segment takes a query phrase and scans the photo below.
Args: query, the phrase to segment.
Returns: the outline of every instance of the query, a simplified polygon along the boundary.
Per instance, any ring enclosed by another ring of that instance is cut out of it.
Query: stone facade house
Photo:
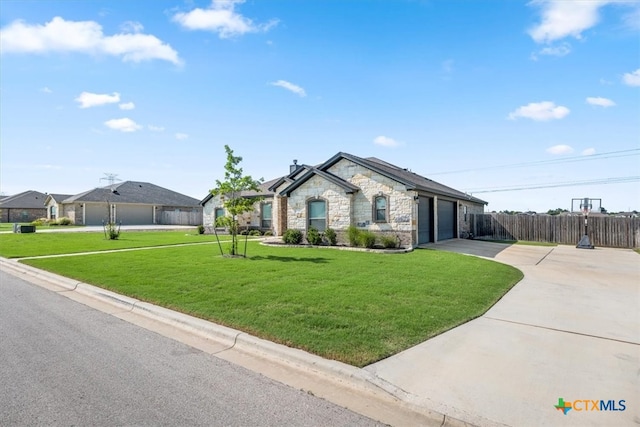
[[[5,197],[0,200],[0,222],[7,223],[18,223],[31,222],[37,219],[46,217],[47,213],[45,205],[46,194],[31,190],[11,196]]]
[[[397,239],[403,247],[414,247],[421,244],[468,236],[470,229],[470,214],[483,213],[487,202],[376,158],[363,158],[340,152],[318,166],[298,165],[295,160],[288,175],[263,184],[265,197],[245,221],[253,227],[271,230],[274,235],[281,235],[288,229],[297,229],[306,234],[310,226],[322,231],[330,228],[336,231],[340,243],[346,243],[346,230],[351,226]],[[212,224],[215,216],[225,214],[220,201],[210,197],[203,201],[205,226]],[[267,212],[271,213],[270,228],[266,219]]]
[[[273,222],[274,216],[273,209],[273,203],[274,193],[268,189],[280,178],[262,183],[259,187],[261,191],[257,192],[253,191],[245,191],[240,194],[243,197],[251,198],[256,200],[253,211],[245,213],[239,220],[241,229],[256,229],[265,232],[269,231],[273,232],[274,227]],[[224,196],[215,196],[208,194],[200,203],[203,208],[203,223],[206,233],[213,233],[214,224],[218,217],[227,215],[224,206]]]
[[[70,218],[75,225],[101,225],[105,222],[111,221],[125,225],[148,225],[157,224],[180,225],[198,225],[202,223],[202,209],[197,199],[176,192],[150,183],[133,181],[127,181],[94,189],[75,195],[49,195],[46,199],[46,216],[52,220],[54,215]]]

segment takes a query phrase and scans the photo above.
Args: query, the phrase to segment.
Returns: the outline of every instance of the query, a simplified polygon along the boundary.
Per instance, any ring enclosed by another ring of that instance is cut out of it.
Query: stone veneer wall
[[[413,192],[407,192],[404,185],[347,160],[343,159],[329,169],[329,172],[346,180],[359,187],[360,191],[353,194],[346,194],[342,188],[318,176],[314,176],[295,190],[289,199],[287,213],[288,219],[287,224],[288,228],[306,231],[307,227],[306,212],[306,204],[309,199],[321,198],[327,201],[328,217],[327,227],[331,228],[337,231],[340,243],[346,243],[346,237],[344,232],[350,225],[379,234],[390,234],[399,238],[402,246],[408,247],[413,244],[414,219],[417,213],[417,206],[413,199]],[[373,221],[373,200],[380,192],[388,198],[388,215],[389,221],[384,223],[377,223]]]
[[[240,226],[240,230],[243,230],[247,225],[251,228],[261,228],[261,203],[266,202],[272,202],[271,198],[266,198],[261,201],[254,203],[254,210],[241,215],[238,219]],[[217,208],[224,207],[220,196],[214,196],[203,205],[203,224],[205,227],[205,233],[213,233],[213,225],[215,218],[215,209]],[[275,221],[274,212],[274,206],[272,206],[272,225]]]
[[[468,202],[462,202],[462,200],[459,204],[458,213],[460,238],[467,238],[471,232],[472,223],[470,221],[472,214],[484,214],[484,205]],[[465,205],[467,208],[467,215],[465,219],[464,209]]]

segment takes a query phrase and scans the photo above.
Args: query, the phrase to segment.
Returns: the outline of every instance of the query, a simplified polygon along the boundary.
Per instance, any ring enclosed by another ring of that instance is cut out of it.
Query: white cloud
[[[148,125],[148,129],[153,132],[162,132],[166,129],[163,127],[151,125]]]
[[[165,60],[178,65],[182,64],[178,54],[171,46],[163,42],[153,35],[134,33],[122,33],[111,36],[104,36],[101,25],[94,21],[67,21],[60,17],[55,17],[44,25],[32,25],[20,20],[15,21],[0,30],[0,49],[3,53],[38,53],[61,52],[75,52],[95,55],[100,54],[106,54],[121,57],[123,61],[138,62],[155,59]]]
[[[123,118],[119,119],[114,119],[104,122],[105,126],[109,127],[111,129],[120,131],[125,132],[134,132],[141,129],[142,127],[129,118]]]
[[[570,36],[579,39],[582,37],[582,32],[596,25],[599,19],[599,9],[612,1],[608,0],[575,0],[571,1],[563,0],[539,0],[529,3],[541,7],[541,22],[529,30],[529,34],[536,43],[547,43],[565,38]]]
[[[568,115],[570,111],[567,107],[561,106],[556,106],[554,102],[544,101],[545,102],[533,103],[529,103],[528,105],[517,108],[517,109],[509,114],[508,118],[512,120],[522,117],[523,118],[528,118],[537,121],[545,121],[553,119],[561,119]]]
[[[640,86],[640,68],[630,73],[626,73],[623,75],[623,79],[624,83],[630,86]]]
[[[181,140],[186,140],[188,138],[188,134],[184,133],[176,133],[175,136],[176,139]]]
[[[382,135],[375,138],[374,137],[373,143],[380,146],[387,147],[396,147],[400,145],[397,141],[391,138]]]
[[[112,103],[116,103],[120,101],[120,94],[116,92],[110,95],[108,94],[98,94],[86,92],[82,92],[75,100],[80,104],[79,108],[88,108],[108,104]]]
[[[132,110],[135,108],[135,104],[132,102],[126,102],[128,103],[123,103],[119,104],[119,108],[122,110]]]
[[[206,9],[197,8],[185,13],[184,12],[178,13],[173,16],[173,20],[189,30],[204,30],[213,32],[218,34],[220,38],[228,38],[242,35],[246,33],[266,32],[279,23],[275,19],[263,24],[256,24],[250,19],[242,15],[236,11],[236,5],[244,2],[244,0],[213,0],[210,7]]]
[[[270,83],[271,85],[281,87],[294,93],[302,97],[306,97],[306,93],[303,88],[299,86],[284,80],[278,80],[278,81]]]
[[[586,97],[586,102],[591,105],[605,107],[611,107],[616,105],[615,102],[609,99],[600,97]]]
[[[584,156],[589,156],[595,154],[596,152],[595,148],[588,148],[584,150],[583,150],[581,154]]]
[[[143,25],[139,22],[133,21],[125,21],[120,27],[123,33],[139,33],[144,29]]]
[[[571,146],[562,144],[558,145],[556,145],[548,148],[545,152],[556,155],[569,154],[573,152],[574,150]]]
[[[539,55],[550,56],[562,57],[568,55],[571,51],[571,46],[567,43],[563,43],[559,45],[545,47],[538,51],[532,54],[531,56],[533,60],[537,60]]]
[[[44,93],[50,94],[54,92],[49,88],[47,87],[44,87],[40,90]]]

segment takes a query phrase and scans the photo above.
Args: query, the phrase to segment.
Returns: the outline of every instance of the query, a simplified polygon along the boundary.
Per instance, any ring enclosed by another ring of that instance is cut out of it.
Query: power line
[[[640,148],[638,149],[632,149],[586,155],[578,156],[566,157],[558,159],[554,159],[511,164],[488,166],[484,167],[464,169],[432,173],[427,174],[430,176],[478,171],[498,169],[516,168],[526,166],[550,165],[557,164],[578,162],[623,157],[627,157],[640,155]]]
[[[573,181],[550,183],[545,183],[517,186],[519,187],[496,187],[477,190],[467,190],[465,191],[471,194],[486,193],[496,192],[519,191],[547,188],[592,185],[602,185],[633,182],[640,181],[640,176],[631,176],[629,177],[614,177],[580,181]]]

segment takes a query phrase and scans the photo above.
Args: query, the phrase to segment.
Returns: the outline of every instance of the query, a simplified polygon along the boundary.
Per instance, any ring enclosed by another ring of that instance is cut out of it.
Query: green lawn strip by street
[[[151,231],[135,232],[124,231],[117,240],[107,240],[102,232],[80,232],[58,233],[0,234],[0,256],[8,258],[15,258],[85,252],[146,247],[189,243],[216,242],[216,237],[212,235],[203,235],[195,234],[195,228],[193,232],[175,231],[165,231],[155,232]],[[221,235],[220,240],[228,240],[228,235]],[[240,246],[242,250],[244,243],[244,239],[242,237]],[[225,243],[222,249],[226,250]]]
[[[82,226],[70,225],[37,225],[36,230],[48,229],[61,228],[67,229],[68,228],[78,228]],[[0,223],[0,232],[13,231],[14,223]],[[30,223],[17,223],[20,225],[33,225]]]
[[[26,260],[27,264],[244,331],[253,335],[357,366],[364,366],[399,352],[482,314],[523,277],[519,270],[506,265],[474,257],[433,250],[419,250],[404,254],[383,254],[312,248],[268,247],[249,242],[248,259],[220,257],[217,247],[210,245],[174,247],[154,250]]]

